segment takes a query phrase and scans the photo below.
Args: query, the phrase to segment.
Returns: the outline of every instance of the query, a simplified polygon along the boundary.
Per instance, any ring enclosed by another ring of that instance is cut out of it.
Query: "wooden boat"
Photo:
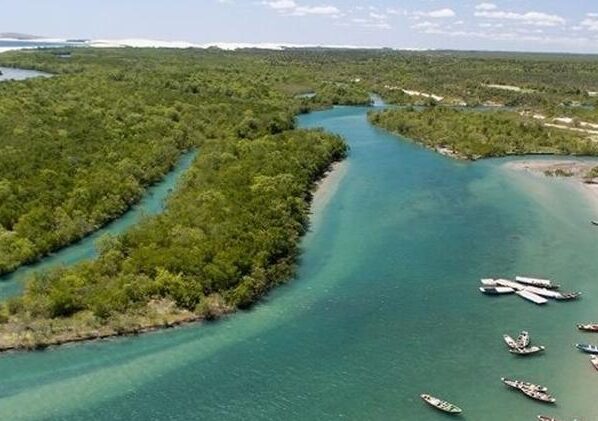
[[[517,342],[510,336],[505,334],[504,336],[503,334],[503,338],[505,342],[510,349],[516,349],[517,347]]]
[[[520,390],[521,388],[525,388],[542,392],[546,392],[548,391],[547,387],[523,381],[518,380],[508,379],[503,377],[501,380],[503,383],[513,388]]]
[[[581,292],[564,292],[559,294],[559,295],[555,297],[558,300],[566,301],[578,299],[582,294]]]
[[[485,286],[498,286],[498,284],[496,280],[492,278],[484,278],[486,279],[481,279],[481,284]]]
[[[419,396],[427,403],[433,407],[444,412],[452,414],[458,414],[462,413],[462,409],[453,404],[450,403],[437,398],[427,394],[423,394]]]
[[[523,290],[517,291],[516,290],[516,294],[525,299],[534,303],[538,305],[542,305],[546,303],[547,303],[547,299],[540,296],[524,289]]]
[[[531,346],[533,347],[519,348],[514,348],[509,350],[509,353],[510,352],[517,355],[522,355],[522,356],[535,354],[539,352],[541,352],[545,350],[545,346]]]
[[[517,291],[522,290],[526,287],[522,284],[506,279],[497,279],[496,282],[499,286],[508,287],[515,289]]]
[[[518,337],[516,341],[518,349],[519,348],[525,348],[529,346],[530,344],[530,337],[528,332],[526,331],[522,331]]]
[[[576,348],[586,353],[597,354],[598,354],[598,347],[594,345],[586,344],[575,344]]]
[[[555,289],[559,287],[557,285],[553,285],[552,281],[545,279],[536,278],[520,276],[516,276],[515,281],[516,281],[522,284],[538,287],[546,288],[551,289]]]
[[[598,370],[598,356],[593,355],[593,356],[590,357],[590,361],[593,366]]]
[[[538,417],[537,417],[539,421],[559,421],[555,418],[551,417],[542,415],[538,415]]]
[[[548,298],[559,299],[559,297],[563,296],[563,294],[557,291],[548,289],[547,288],[543,288],[531,286],[527,286],[526,285],[525,290],[529,291],[537,295]]]
[[[556,399],[546,392],[543,392],[525,387],[520,389],[522,393],[531,398],[540,401],[548,403],[555,403]]]
[[[513,293],[515,291],[513,288],[497,286],[498,287],[481,287],[479,288],[482,293],[489,295],[500,295]]]
[[[580,330],[590,332],[598,332],[598,323],[592,323],[590,324],[577,324],[577,328]]]

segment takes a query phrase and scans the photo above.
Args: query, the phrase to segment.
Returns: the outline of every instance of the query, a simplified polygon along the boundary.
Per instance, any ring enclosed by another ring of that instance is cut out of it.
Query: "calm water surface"
[[[24,80],[37,77],[49,77],[53,75],[46,73],[32,70],[13,68],[0,67],[0,81],[17,80]]]
[[[598,420],[598,376],[586,357],[573,349],[573,343],[589,338],[574,329],[577,321],[597,319],[598,232],[588,225],[594,213],[580,193],[563,182],[530,177],[504,170],[501,161],[456,162],[368,126],[365,108],[338,108],[301,117],[301,127],[322,127],[345,136],[352,149],[344,179],[326,209],[320,209],[317,226],[304,240],[298,278],[278,289],[254,309],[205,326],[193,326],[132,338],[59,348],[51,351],[5,355],[0,360],[0,419],[121,420],[307,420],[442,420],[448,418],[423,405],[418,396],[424,392],[439,395],[464,407],[463,420],[533,420],[541,412],[564,419]],[[537,307],[515,296],[492,299],[478,293],[478,278],[492,275],[512,276],[519,273],[536,274],[557,279],[568,289],[585,291],[583,300]],[[520,377],[549,386],[559,404],[546,407],[502,386],[500,376]],[[502,333],[514,334],[523,329],[530,330],[534,342],[548,347],[544,355],[526,360],[509,355],[502,342]]]

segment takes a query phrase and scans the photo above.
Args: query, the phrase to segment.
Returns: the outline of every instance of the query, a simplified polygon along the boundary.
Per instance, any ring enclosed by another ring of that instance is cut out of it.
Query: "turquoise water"
[[[318,209],[318,223],[305,239],[298,278],[278,289],[255,308],[217,322],[129,338],[70,346],[43,352],[11,354],[0,357],[0,419],[121,420],[334,420],[442,420],[448,418],[421,403],[419,393],[429,392],[462,406],[465,420],[533,420],[539,412],[568,419],[598,420],[598,406],[595,402],[598,379],[587,358],[573,349],[573,344],[588,336],[575,331],[577,321],[598,319],[595,300],[598,294],[597,232],[588,225],[595,212],[578,192],[565,182],[530,177],[504,169],[500,160],[471,163],[454,161],[368,126],[365,108],[340,108],[300,117],[302,127],[322,126],[346,137],[352,148],[345,176],[325,209]],[[493,275],[513,276],[519,272],[556,278],[568,289],[585,291],[584,299],[573,303],[554,303],[540,308],[515,296],[492,299],[478,292],[478,278]],[[559,405],[546,407],[506,388],[500,382],[500,376],[520,377],[549,386]],[[509,355],[502,342],[502,333],[514,334],[523,329],[529,330],[534,341],[547,347],[546,355],[525,359]]]
[[[197,153],[196,150],[183,155],[173,170],[166,175],[160,182],[148,188],[142,199],[121,217],[74,244],[55,253],[36,264],[25,266],[14,272],[0,277],[0,299],[14,295],[21,291],[24,281],[34,273],[47,270],[61,266],[67,266],[85,260],[89,260],[96,256],[96,243],[103,235],[116,235],[136,224],[144,217],[154,215],[163,211],[166,199],[169,193],[175,188],[176,184],[184,173],[191,165]]]

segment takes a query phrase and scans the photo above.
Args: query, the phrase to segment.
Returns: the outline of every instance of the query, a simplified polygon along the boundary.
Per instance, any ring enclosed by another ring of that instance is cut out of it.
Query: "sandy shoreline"
[[[332,164],[330,169],[321,180],[316,183],[314,190],[311,206],[311,212],[313,216],[324,209],[330,201],[337,189],[341,181],[348,169],[348,163],[346,159],[345,160],[336,162]]]
[[[547,178],[557,178],[570,184],[572,188],[578,190],[588,201],[598,213],[598,184],[598,180],[595,179],[590,182],[586,179],[587,174],[595,167],[598,166],[598,160],[574,160],[576,159],[548,160],[539,158],[537,159],[529,159],[518,161],[505,162],[504,167],[510,170],[529,173],[537,176],[541,176]]]

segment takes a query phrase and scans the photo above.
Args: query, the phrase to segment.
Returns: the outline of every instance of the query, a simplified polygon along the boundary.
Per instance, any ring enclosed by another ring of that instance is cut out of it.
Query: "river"
[[[502,159],[471,163],[452,160],[369,126],[365,107],[340,107],[299,117],[301,127],[320,127],[345,136],[352,150],[334,197],[315,209],[318,222],[304,239],[298,277],[275,291],[253,308],[217,322],[127,338],[69,346],[41,352],[9,354],[0,358],[0,419],[123,420],[307,420],[440,420],[448,418],[421,403],[418,394],[427,392],[454,402],[464,409],[463,420],[533,420],[539,412],[565,419],[598,420],[598,406],[594,401],[598,375],[591,367],[587,357],[574,350],[573,344],[589,337],[575,330],[575,322],[597,319],[595,300],[598,294],[597,232],[588,225],[594,213],[583,196],[564,182],[527,176],[505,169]],[[583,300],[538,307],[515,296],[492,298],[479,294],[478,279],[490,276],[512,276],[526,273],[556,278],[567,289],[584,291]],[[519,377],[549,386],[559,403],[555,406],[544,406],[506,388],[500,381],[501,376]],[[526,359],[509,355],[502,341],[502,333],[516,334],[523,329],[530,331],[533,342],[547,347],[546,354]]]

